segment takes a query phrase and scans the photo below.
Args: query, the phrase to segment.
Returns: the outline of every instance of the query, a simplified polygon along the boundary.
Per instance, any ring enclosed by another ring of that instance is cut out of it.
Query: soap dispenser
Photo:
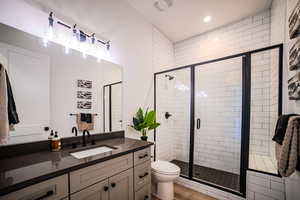
[[[58,135],[57,131],[56,130],[53,139],[52,137],[51,143],[51,147],[52,151],[60,151],[61,147],[61,140],[59,136]]]

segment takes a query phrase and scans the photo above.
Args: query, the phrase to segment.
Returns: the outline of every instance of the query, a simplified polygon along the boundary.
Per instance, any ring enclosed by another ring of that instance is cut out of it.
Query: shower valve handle
[[[201,125],[201,119],[199,117],[197,120],[196,127],[197,125],[197,129],[200,129]]]

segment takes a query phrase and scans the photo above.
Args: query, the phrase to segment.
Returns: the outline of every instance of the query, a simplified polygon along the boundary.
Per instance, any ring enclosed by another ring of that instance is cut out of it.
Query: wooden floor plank
[[[205,194],[200,193],[185,187],[177,184],[174,184],[174,192],[175,200],[218,200]],[[152,200],[161,200],[157,198],[153,196],[152,196]]]

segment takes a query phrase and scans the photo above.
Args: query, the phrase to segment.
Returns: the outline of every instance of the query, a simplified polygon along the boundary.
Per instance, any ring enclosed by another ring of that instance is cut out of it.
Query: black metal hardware
[[[147,171],[144,175],[140,175],[139,178],[141,179],[149,175],[149,173]]]
[[[149,196],[147,195],[145,195],[144,200],[148,200],[149,198]]]
[[[112,187],[114,188],[116,185],[116,183],[112,183],[111,186]]]
[[[149,154],[145,154],[141,156],[139,156],[139,159],[142,159],[147,157],[148,155]]]
[[[166,120],[167,119],[172,116],[169,112],[166,112],[165,115]]]
[[[199,117],[197,120],[197,129],[200,129],[201,125],[201,119]]]
[[[51,190],[49,191],[45,194],[33,200],[42,200],[49,197],[50,195],[51,197],[54,193],[55,192]]]
[[[87,136],[90,137],[90,135],[89,131],[85,129],[83,132],[82,141],[82,146],[86,146],[86,140],[85,135],[87,132]]]
[[[53,23],[54,21],[53,16],[53,12],[50,12],[48,19],[49,23],[49,26],[53,27]]]
[[[44,131],[49,131],[50,129],[50,127],[46,126],[45,128],[44,126]]]
[[[76,116],[77,114],[73,113],[68,114],[71,116]],[[95,116],[99,115],[97,113],[91,114]],[[79,113],[78,113],[79,114]]]
[[[109,187],[108,186],[104,186],[104,191],[108,191],[109,189]]]
[[[78,135],[78,131],[76,127],[74,127],[76,126],[72,127],[72,133],[76,132],[75,133],[75,137],[76,136]]]

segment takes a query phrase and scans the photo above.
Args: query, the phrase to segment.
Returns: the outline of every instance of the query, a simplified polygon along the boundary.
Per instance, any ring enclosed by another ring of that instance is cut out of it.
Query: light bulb
[[[45,37],[43,37],[42,42],[43,42],[43,46],[46,47],[48,47],[48,39]]]
[[[106,51],[105,55],[106,53],[106,58],[110,58],[111,56],[111,54],[109,50],[106,50]]]
[[[85,60],[86,58],[86,53],[84,52],[82,52],[82,56]]]
[[[67,46],[65,46],[65,54],[69,54],[69,47]]]
[[[97,58],[97,62],[100,63],[101,61],[102,60],[100,55],[98,55]]]
[[[49,26],[48,35],[49,36],[47,36],[49,40],[53,39],[53,27],[51,26]]]

